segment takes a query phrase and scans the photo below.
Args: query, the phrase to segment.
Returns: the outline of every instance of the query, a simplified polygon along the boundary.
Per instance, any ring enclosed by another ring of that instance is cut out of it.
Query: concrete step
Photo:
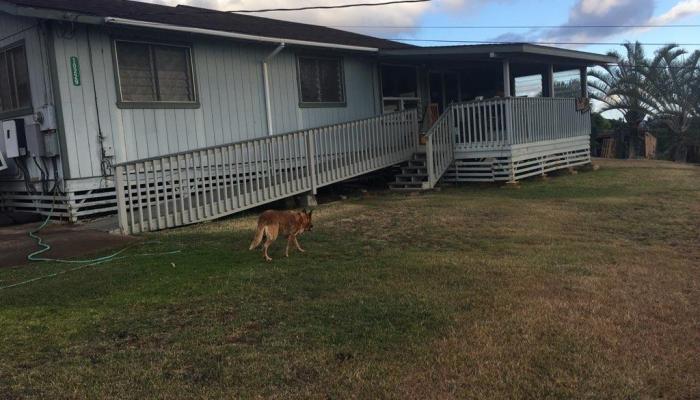
[[[402,167],[402,174],[416,174],[427,175],[427,168],[425,167]]]
[[[421,187],[391,187],[388,189],[394,192],[419,192],[425,190]]]
[[[409,161],[408,161],[406,165],[408,167],[421,167],[425,168],[426,167],[426,163],[423,159],[423,161],[417,160],[419,161],[413,160]]]
[[[428,175],[424,173],[402,173],[395,176],[397,178],[417,178],[424,179],[424,180],[428,178]]]
[[[411,191],[420,190],[424,190],[423,185],[417,184],[413,185],[395,184],[390,184],[390,190],[395,191],[404,191],[413,190]]]
[[[427,158],[425,153],[420,152],[418,153],[414,153],[411,159],[401,166],[401,173],[395,176],[395,182],[390,183],[389,186],[390,190],[395,191],[418,191],[428,189]]]
[[[428,180],[428,176],[426,175],[410,175],[398,174],[400,175],[396,175],[396,182],[424,182]]]
[[[416,191],[427,190],[429,189],[427,181],[420,183],[414,183],[410,184],[400,183],[393,183],[389,184],[390,191]]]

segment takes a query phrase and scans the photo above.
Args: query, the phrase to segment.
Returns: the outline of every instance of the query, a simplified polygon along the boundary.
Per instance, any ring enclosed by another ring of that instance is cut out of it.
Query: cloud
[[[658,16],[654,16],[656,0],[577,0],[571,9],[567,22],[560,27],[549,29],[534,29],[522,34],[507,34],[499,36],[496,40],[518,42],[516,41],[567,43],[581,43],[601,41],[606,38],[625,33],[639,33],[650,29],[646,28],[615,27],[611,28],[579,28],[579,26],[604,25],[612,26],[637,25],[658,25],[669,24],[686,17],[700,13],[700,0],[681,0],[667,12]]]
[[[433,0],[433,2],[400,4],[374,7],[363,7],[329,10],[310,10],[298,12],[269,12],[250,15],[257,15],[266,17],[327,26],[366,26],[370,25],[385,26],[399,26],[407,28],[382,30],[375,29],[349,28],[344,29],[375,35],[387,37],[416,32],[415,26],[419,25],[422,18],[429,13],[444,13],[467,12],[488,2],[508,0]],[[263,6],[259,0],[141,0],[156,3],[170,5],[180,4],[220,10],[241,10],[267,8],[289,8],[329,4],[321,0],[271,0],[265,1]],[[337,0],[332,4],[350,4],[356,1],[348,0]],[[366,2],[381,2],[378,0],[370,0]]]
[[[682,0],[667,12],[650,20],[650,24],[659,25],[672,23],[683,18],[695,15],[700,13],[700,0]]]

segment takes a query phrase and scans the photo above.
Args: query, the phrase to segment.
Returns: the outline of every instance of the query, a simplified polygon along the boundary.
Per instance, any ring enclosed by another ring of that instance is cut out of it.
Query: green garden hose
[[[130,248],[130,245],[117,252],[110,255],[93,259],[83,260],[67,260],[46,258],[38,256],[48,251],[52,248],[48,243],[45,243],[41,237],[37,235],[48,224],[53,213],[53,206],[47,217],[41,225],[28,233],[29,237],[33,239],[41,249],[38,250],[28,255],[27,258],[30,261],[39,261],[63,263],[78,264],[100,263],[110,261],[120,254]]]
[[[153,253],[137,254],[129,256],[118,256],[136,245],[130,245],[112,254],[105,256],[92,259],[80,260],[69,260],[40,257],[39,256],[53,248],[41,238],[38,233],[47,226],[54,211],[53,205],[47,217],[40,226],[28,233],[28,236],[36,242],[40,249],[28,255],[26,260],[37,262],[51,262],[67,264],[82,264],[74,268],[34,278],[21,282],[10,285],[0,287],[0,290],[21,286],[40,280],[53,277],[97,265],[116,260],[139,256],[155,256],[176,254],[182,252],[180,250],[158,253]],[[149,243],[159,243],[157,242],[146,242]],[[54,206],[55,204],[55,195],[54,197]]]

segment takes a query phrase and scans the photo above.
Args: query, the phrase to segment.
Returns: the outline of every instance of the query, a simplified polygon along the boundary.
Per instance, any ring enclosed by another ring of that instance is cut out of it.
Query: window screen
[[[31,97],[28,68],[24,44],[16,46],[0,50],[0,113],[5,114],[31,108]]]
[[[193,74],[191,64],[191,52],[189,47],[153,44],[134,42],[118,41],[116,45],[117,63],[118,64],[121,101],[139,103],[196,103]]]
[[[542,75],[533,75],[529,76],[515,77],[515,91],[516,97],[543,97],[543,79]]]
[[[342,62],[340,58],[299,57],[298,62],[298,68],[301,104],[340,104],[345,102]]]

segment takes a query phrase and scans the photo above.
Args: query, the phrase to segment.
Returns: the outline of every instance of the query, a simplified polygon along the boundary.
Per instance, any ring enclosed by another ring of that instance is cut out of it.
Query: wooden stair
[[[395,176],[395,181],[389,184],[390,190],[395,191],[417,191],[429,189],[426,153],[414,153],[411,159],[406,163],[401,166],[401,173]]]

